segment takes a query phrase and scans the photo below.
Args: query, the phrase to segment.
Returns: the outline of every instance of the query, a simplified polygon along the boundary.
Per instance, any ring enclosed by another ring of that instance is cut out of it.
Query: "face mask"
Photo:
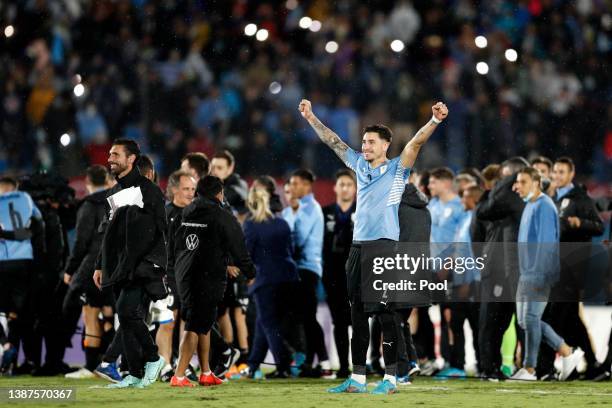
[[[531,192],[529,192],[527,196],[523,198],[523,201],[526,203],[530,201],[534,194],[532,190]]]

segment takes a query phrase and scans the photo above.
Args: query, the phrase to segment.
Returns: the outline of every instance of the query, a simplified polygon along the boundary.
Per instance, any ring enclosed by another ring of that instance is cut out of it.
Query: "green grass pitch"
[[[612,407],[612,385],[610,381],[599,383],[589,382],[507,383],[491,383],[474,379],[441,381],[423,377],[416,378],[412,385],[400,387],[398,395],[378,396],[366,394],[349,394],[333,395],[326,392],[327,388],[341,382],[305,379],[283,381],[277,380],[260,381],[238,380],[213,388],[199,386],[191,389],[177,389],[159,382],[146,389],[113,390],[100,388],[109,383],[99,379],[83,380],[68,380],[60,377],[46,378],[18,377],[0,377],[0,388],[26,387],[49,388],[72,387],[76,389],[76,400],[69,402],[8,403],[0,402],[3,407],[13,406],[68,407],[119,407],[123,408],[142,407],[150,408],[193,407],[251,408],[268,407],[284,408],[293,407],[323,408],[328,407],[347,407],[351,408],[380,406],[423,407],[443,407],[447,408],[470,407],[502,407],[506,408],[541,407]]]

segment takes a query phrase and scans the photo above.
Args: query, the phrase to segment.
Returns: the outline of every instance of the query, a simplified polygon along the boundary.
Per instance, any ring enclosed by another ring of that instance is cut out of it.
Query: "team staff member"
[[[93,280],[99,288],[112,287],[116,300],[116,311],[121,325],[116,335],[120,335],[123,348],[123,356],[127,361],[130,373],[120,383],[108,385],[113,388],[144,387],[156,381],[165,362],[161,357],[144,321],[148,310],[148,302],[164,298],[167,294],[162,281],[167,261],[165,243],[166,223],[163,194],[157,185],[141,174],[135,165],[140,155],[140,150],[137,143],[129,139],[116,139],[109,152],[109,162],[111,173],[116,177],[118,184],[109,190],[107,203],[114,202],[117,193],[132,187],[140,189],[142,196],[142,209],[139,205],[109,206],[109,218],[107,223],[103,223],[105,233]]]
[[[183,220],[175,235],[175,271],[178,291],[181,299],[181,312],[185,325],[185,331],[180,345],[179,360],[175,375],[171,380],[171,386],[185,387],[194,386],[185,376],[185,371],[197,346],[202,372],[198,382],[203,385],[217,385],[222,382],[210,370],[209,358],[210,338],[209,333],[216,319],[217,307],[223,296],[227,282],[227,260],[230,256],[242,274],[251,280],[255,275],[255,268],[247,252],[241,227],[231,213],[221,207],[223,200],[223,184],[219,178],[212,176],[207,176],[198,181],[196,198],[183,212]]]
[[[340,378],[346,378],[350,375],[349,366],[349,342],[348,331],[350,324],[350,305],[347,290],[345,266],[352,241],[353,227],[353,218],[356,207],[355,197],[357,185],[354,173],[348,169],[342,169],[337,172],[334,190],[336,197],[336,202],[323,208],[323,213],[325,224],[325,229],[323,251],[323,271],[322,280],[327,296],[327,301],[332,317],[334,327],[333,333],[340,365],[336,376]]]
[[[64,311],[66,311],[68,302],[84,294],[85,303],[82,308],[85,331],[83,342],[86,361],[85,367],[73,373],[66,374],[66,378],[90,378],[95,376],[93,372],[101,361],[101,348],[103,332],[103,325],[98,316],[104,306],[111,306],[115,303],[109,290],[101,291],[96,288],[92,278],[94,272],[96,259],[102,242],[103,234],[97,231],[106,214],[106,191],[110,186],[110,176],[107,169],[100,165],[90,166],[86,171],[86,187],[89,193],[81,202],[77,211],[76,230],[76,237],[72,252],[64,270],[64,282],[70,286],[64,301]]]

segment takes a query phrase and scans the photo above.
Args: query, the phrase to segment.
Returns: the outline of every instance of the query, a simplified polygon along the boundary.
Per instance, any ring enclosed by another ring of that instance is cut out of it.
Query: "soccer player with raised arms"
[[[392,131],[387,127],[380,124],[366,127],[363,133],[361,154],[352,149],[335,133],[324,125],[313,113],[310,101],[303,99],[299,105],[299,110],[323,142],[328,145],[345,164],[357,174],[357,202],[353,240],[346,266],[348,291],[351,308],[351,316],[353,331],[351,346],[353,373],[344,383],[328,391],[333,393],[352,392],[362,393],[367,392],[366,379],[366,357],[369,341],[368,316],[372,315],[380,321],[383,329],[383,352],[385,363],[385,377],[371,393],[376,394],[391,394],[397,392],[396,381],[397,334],[392,311],[382,305],[363,303],[361,297],[361,270],[360,261],[362,244],[370,241],[385,240],[397,241],[399,237],[398,209],[407,179],[420,150],[438,126],[448,116],[448,108],[440,101],[432,107],[432,118],[415,135],[406,145],[398,157],[391,159],[386,158],[392,139]]]

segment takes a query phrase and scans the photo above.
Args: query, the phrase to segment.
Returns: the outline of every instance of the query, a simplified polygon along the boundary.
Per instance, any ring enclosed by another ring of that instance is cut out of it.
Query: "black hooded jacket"
[[[488,299],[492,294],[494,298],[509,298],[515,295],[519,270],[519,265],[517,243],[521,217],[525,204],[518,194],[511,190],[516,179],[516,175],[510,175],[499,181],[484,201],[479,204],[476,210],[476,217],[482,221],[487,221],[491,223],[487,236],[487,241],[490,245],[486,246],[487,260],[484,268],[481,272],[481,279],[483,291],[481,293],[484,299]]]
[[[101,250],[97,263],[97,269],[103,269],[102,285],[107,286],[136,278],[146,278],[157,281],[165,272],[167,264],[167,257],[165,235],[167,228],[163,193],[157,185],[139,173],[138,169],[134,168],[130,173],[118,180],[118,184],[108,190],[106,198],[126,188],[139,186],[143,197],[143,208],[134,205],[117,208],[110,221],[107,217],[100,227],[105,231]],[[157,267],[147,269],[150,273],[146,276],[135,276],[136,269],[143,260]],[[106,200],[106,209],[110,213],[110,206]]]
[[[234,216],[222,207],[218,201],[198,196],[192,203],[183,210],[182,221],[174,236],[174,243],[175,263],[174,268],[178,290],[182,305],[189,308],[199,303],[218,304],[223,298],[227,281],[227,271],[228,261],[231,256],[233,266],[237,266],[243,275],[250,279],[255,276],[255,268],[248,253],[245,243],[245,239],[240,225]]]
[[[73,249],[63,273],[65,273],[72,276],[71,286],[81,289],[94,286],[92,277],[95,267],[96,259],[100,250],[103,237],[103,233],[99,232],[99,227],[105,217],[106,211],[106,190],[102,190],[86,196],[79,204],[77,212],[76,231],[76,237]]]
[[[592,237],[601,235],[604,231],[603,221],[599,216],[594,202],[588,195],[584,186],[576,186],[561,198],[553,197],[558,210],[560,219],[560,242],[590,242]],[[580,220],[580,227],[576,228],[571,228],[567,217],[578,217]]]
[[[237,173],[233,173],[223,182],[224,186],[224,197],[232,208],[237,212],[241,214],[247,212],[246,202],[248,193],[248,185]]]
[[[426,196],[416,188],[414,184],[409,183],[405,187],[401,200],[398,212],[400,228],[399,242],[416,242],[425,243],[430,241],[431,227],[431,214],[427,208],[428,200]]]

